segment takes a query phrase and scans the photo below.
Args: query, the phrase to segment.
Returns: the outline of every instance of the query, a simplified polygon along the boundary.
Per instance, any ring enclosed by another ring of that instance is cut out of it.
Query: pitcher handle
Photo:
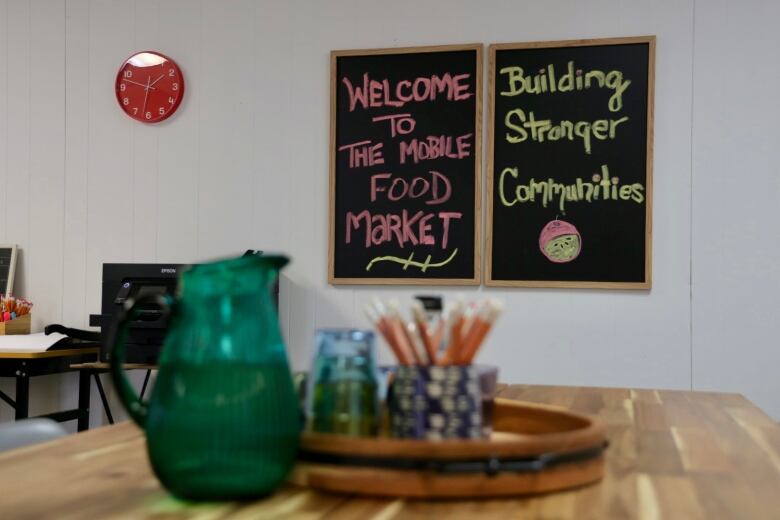
[[[170,315],[173,303],[170,296],[159,294],[147,294],[135,299],[128,299],[119,310],[109,330],[107,344],[111,351],[110,365],[112,380],[123,405],[135,423],[144,428],[148,412],[148,405],[141,400],[128,380],[123,365],[125,357],[125,346],[129,322],[135,317],[138,306],[143,305],[154,304],[160,308],[165,318]]]

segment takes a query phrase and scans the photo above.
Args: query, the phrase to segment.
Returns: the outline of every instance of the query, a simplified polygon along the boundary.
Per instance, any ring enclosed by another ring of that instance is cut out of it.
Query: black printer
[[[110,358],[110,345],[107,345],[107,335],[115,314],[128,298],[134,299],[149,294],[175,294],[177,286],[179,273],[190,266],[178,264],[137,264],[103,263],[101,314],[90,315],[90,326],[101,327],[101,347],[100,360],[107,362]],[[129,323],[125,363],[156,363],[167,326],[167,320],[161,311],[154,307],[141,307],[135,320]]]
[[[109,362],[111,346],[107,344],[108,333],[117,310],[130,298],[134,299],[149,294],[175,295],[180,273],[191,266],[187,264],[103,263],[101,315],[90,315],[90,326],[100,327],[100,361]],[[152,306],[138,308],[137,318],[129,323],[125,359],[125,363],[156,363],[162,346],[167,327],[167,319],[160,309]],[[278,301],[279,285],[277,280],[271,289],[274,305],[278,310]],[[249,250],[244,255],[256,254],[261,255],[263,251]]]

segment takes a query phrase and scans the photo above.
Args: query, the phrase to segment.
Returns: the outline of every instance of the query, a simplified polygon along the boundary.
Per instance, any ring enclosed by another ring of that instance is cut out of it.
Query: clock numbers
[[[173,91],[177,91],[178,89],[178,83],[173,83],[171,87],[171,88]]]
[[[165,109],[162,107],[160,107],[158,111],[159,115],[164,115],[165,113]]]
[[[173,77],[175,74],[175,72],[173,68],[170,68],[168,71],[168,75],[169,77]]]
[[[132,78],[133,74],[132,70],[128,70],[130,69],[124,71],[124,77],[127,78]]]

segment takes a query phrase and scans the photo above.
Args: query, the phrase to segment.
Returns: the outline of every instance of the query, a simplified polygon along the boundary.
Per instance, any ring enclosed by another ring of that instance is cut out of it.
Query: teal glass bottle
[[[270,285],[288,259],[277,256],[245,256],[239,258],[195,266],[182,274],[176,302],[160,296],[143,297],[128,305],[115,330],[111,362],[112,374],[120,396],[130,415],[146,432],[148,453],[154,472],[165,487],[178,497],[200,500],[248,498],[268,493],[281,484],[294,464],[301,425],[300,414],[276,313],[270,295]],[[159,372],[148,403],[140,402],[121,367],[127,322],[141,305],[159,305],[169,313],[169,325],[159,361]]]

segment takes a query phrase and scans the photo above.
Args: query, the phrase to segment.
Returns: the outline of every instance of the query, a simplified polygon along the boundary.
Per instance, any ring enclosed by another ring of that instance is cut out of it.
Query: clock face
[[[118,102],[123,111],[132,118],[145,123],[154,123],[162,121],[171,116],[177,109],[183,97],[184,91],[184,79],[180,69],[174,61],[163,55],[155,52],[147,51],[133,55],[124,62],[117,75],[115,88]]]

